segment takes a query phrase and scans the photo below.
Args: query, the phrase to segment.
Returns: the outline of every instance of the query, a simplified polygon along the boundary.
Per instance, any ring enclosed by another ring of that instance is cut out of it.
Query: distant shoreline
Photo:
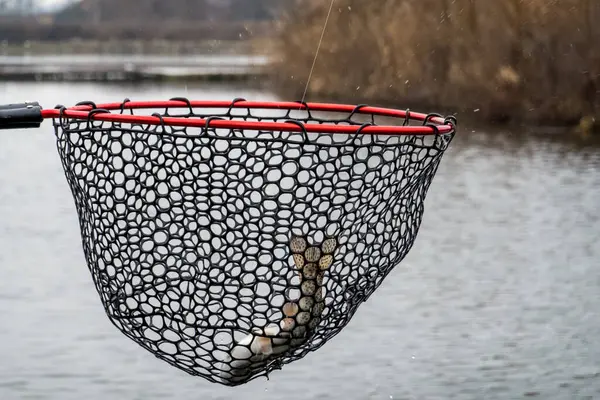
[[[25,53],[18,55],[3,54],[0,50],[0,81],[37,81],[100,82],[188,82],[201,81],[206,82],[263,81],[268,74],[268,59],[260,56],[232,54],[218,52],[197,54],[89,54],[74,53],[68,54],[35,54]]]
[[[71,40],[57,41],[27,40],[21,43],[16,43],[6,40],[0,41],[0,56],[37,55],[107,54],[158,55],[192,55],[213,53],[218,54],[253,54],[259,48],[264,46],[260,39],[244,40],[219,40],[215,39],[195,40],[172,40],[156,39],[150,40],[118,39],[96,40],[70,39]]]
[[[210,40],[242,41],[267,35],[273,28],[273,22],[257,21],[199,21],[194,23],[178,21],[154,21],[150,23],[145,21],[131,21],[91,23],[73,22],[55,22],[52,17],[28,18],[22,18],[18,19],[0,16],[0,38],[13,44],[21,45],[29,41],[46,42],[68,42],[74,40],[78,40],[90,42],[97,41],[124,41],[139,40],[149,42],[159,40],[166,40],[174,42],[202,42]]]

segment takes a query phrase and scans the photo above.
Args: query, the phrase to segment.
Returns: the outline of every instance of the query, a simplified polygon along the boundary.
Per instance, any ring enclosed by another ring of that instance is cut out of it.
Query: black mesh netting
[[[58,149],[78,212],[85,258],[108,317],[124,334],[161,359],[186,372],[226,385],[239,385],[296,360],[319,348],[347,325],[361,303],[367,299],[411,248],[421,221],[426,193],[443,154],[455,133],[421,136],[399,136],[324,134],[139,125],[62,118],[55,121]],[[236,109],[198,111],[191,109],[157,109],[162,116],[213,117],[236,120],[342,124],[377,124],[375,116],[323,116],[307,111]]]

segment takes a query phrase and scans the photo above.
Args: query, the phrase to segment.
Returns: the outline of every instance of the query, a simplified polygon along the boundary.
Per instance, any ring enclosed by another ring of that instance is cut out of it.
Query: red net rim
[[[197,101],[170,100],[166,101],[130,101],[99,104],[82,104],[67,108],[63,107],[42,110],[42,117],[46,119],[74,119],[136,124],[177,126],[188,127],[204,127],[220,129],[228,129],[299,132],[341,134],[353,134],[359,131],[364,134],[395,135],[429,135],[450,134],[455,132],[455,120],[451,117],[444,117],[438,114],[427,114],[403,110],[363,105],[358,106],[346,104],[254,101]],[[409,121],[419,121],[423,125],[375,125],[365,126],[328,123],[304,123],[290,119],[290,122],[244,121],[218,119],[218,114],[215,118],[161,117],[149,115],[132,115],[124,114],[125,110],[158,109],[168,109],[183,108],[268,109],[363,114],[402,119],[405,124]],[[110,111],[120,111],[114,114]]]

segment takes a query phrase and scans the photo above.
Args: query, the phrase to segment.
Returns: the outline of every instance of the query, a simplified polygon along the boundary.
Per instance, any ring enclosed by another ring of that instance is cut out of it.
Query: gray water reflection
[[[191,66],[206,65],[216,66],[227,65],[236,65],[240,66],[257,65],[265,65],[268,59],[263,56],[249,56],[235,54],[229,55],[212,55],[210,54],[179,56],[174,60],[173,56],[130,54],[115,55],[113,54],[76,54],[66,57],[62,55],[0,55],[0,64],[19,65],[45,65],[49,64],[67,67],[70,65],[81,63],[95,63],[99,64],[114,63],[143,63],[147,65],[165,65],[170,66],[174,64]]]
[[[592,399],[600,397],[600,321],[599,316],[600,260],[600,156],[594,150],[565,150],[565,145],[536,139],[506,140],[502,132],[457,137],[444,160],[427,199],[425,216],[419,237],[407,259],[388,278],[368,303],[363,305],[349,327],[320,350],[272,375],[270,381],[258,380],[237,389],[224,388],[187,375],[154,358],[117,331],[106,319],[85,266],[75,212],[54,145],[51,127],[47,124],[40,130],[0,132],[0,399],[245,399],[519,399],[529,397],[545,399]],[[82,100],[161,99],[184,95],[191,98],[228,100],[238,97],[270,101],[276,96],[264,92],[222,87],[189,88],[173,86],[112,87],[92,85],[0,83],[0,103],[36,99],[49,108],[60,102],[69,105]]]

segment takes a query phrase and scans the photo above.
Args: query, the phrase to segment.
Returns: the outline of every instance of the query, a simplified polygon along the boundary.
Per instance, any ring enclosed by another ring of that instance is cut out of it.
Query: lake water
[[[176,58],[169,56],[133,54],[113,55],[115,54],[78,54],[66,56],[60,55],[21,55],[13,56],[0,54],[0,64],[17,65],[25,66],[30,65],[59,65],[64,67],[81,63],[95,63],[99,64],[114,63],[138,63],[146,65],[166,65],[170,66],[174,64],[188,66],[211,66],[234,65],[238,66],[263,65],[267,62],[267,58],[263,56],[227,55],[216,55],[204,54],[200,55],[178,56]]]
[[[84,262],[76,213],[55,148],[52,128],[47,121],[40,130],[0,132],[0,399],[113,399],[246,399],[250,400],[441,399],[600,399],[600,151],[537,138],[518,139],[518,132],[475,133],[462,129],[446,155],[427,198],[425,216],[415,245],[403,264],[398,266],[342,333],[319,350],[271,375],[271,380],[259,379],[238,388],[226,388],[185,374],[150,355],[115,329],[106,318]],[[37,99],[47,108],[85,100],[104,101],[159,99],[181,96],[197,99],[230,100],[239,96],[252,100],[276,100],[270,93],[230,87],[136,86],[131,87],[50,83],[0,83],[0,104]]]

